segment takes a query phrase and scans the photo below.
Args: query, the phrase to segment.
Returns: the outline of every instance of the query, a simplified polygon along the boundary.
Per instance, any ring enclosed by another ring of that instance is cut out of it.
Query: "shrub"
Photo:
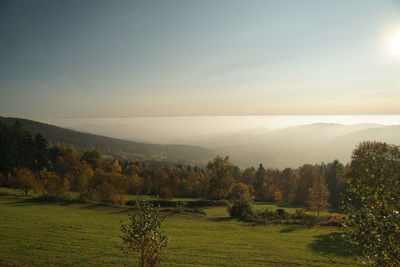
[[[180,214],[183,213],[192,213],[197,214],[206,215],[206,212],[198,208],[182,207],[174,207],[176,208],[166,209],[162,210],[164,211],[171,212]]]
[[[290,216],[294,223],[300,224],[304,224],[308,226],[313,226],[317,224],[319,220],[317,216],[313,215],[307,214],[304,209],[296,209],[294,213]]]
[[[304,222],[304,219],[307,215],[304,209],[296,209],[294,213],[290,215],[292,216],[291,217],[295,223],[299,223],[300,224]]]
[[[327,226],[342,226],[343,218],[344,217],[338,214],[331,214],[329,215],[320,217],[319,222],[320,225]]]
[[[259,223],[265,224],[268,223],[286,223],[290,222],[291,218],[287,212],[286,212],[282,209],[278,209],[274,211],[270,208],[267,208],[262,211],[256,212],[255,212],[252,218],[254,222]]]
[[[292,215],[293,218],[296,219],[303,219],[306,215],[306,213],[304,209],[296,209],[294,213]]]
[[[98,191],[100,195],[100,198],[103,203],[107,203],[115,205],[119,205],[123,206],[125,205],[127,201],[127,197],[126,193],[122,192],[121,192],[115,187],[105,182],[99,187]]]
[[[290,218],[289,214],[283,209],[276,209],[274,213],[275,217],[275,219],[277,219],[281,220]]]
[[[228,211],[231,217],[234,218],[238,218],[243,220],[247,220],[251,218],[253,216],[254,212],[251,200],[250,200],[246,198],[242,198],[236,201],[235,201],[233,205],[228,207]]]
[[[275,218],[276,218],[275,213],[272,209],[268,208],[265,209],[261,212],[260,213],[261,216],[264,220],[272,222]]]
[[[304,224],[309,227],[314,226],[318,223],[319,219],[318,217],[314,215],[306,214],[306,215],[303,220]]]
[[[275,218],[275,212],[274,212],[269,208],[267,208],[262,211],[258,211],[254,212],[251,218],[252,221],[257,224],[261,224],[266,225],[264,224],[271,223]]]
[[[94,200],[98,200],[99,198],[98,194],[99,195],[97,191],[92,189],[93,190],[88,190],[80,192],[79,195],[78,200],[82,202],[92,201]]]

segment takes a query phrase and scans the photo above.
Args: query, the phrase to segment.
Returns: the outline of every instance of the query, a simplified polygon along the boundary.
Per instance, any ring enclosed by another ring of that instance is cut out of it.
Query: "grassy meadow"
[[[279,225],[255,226],[251,224],[230,219],[225,207],[204,208],[206,215],[196,214],[182,214],[164,213],[167,217],[162,227],[170,238],[169,246],[162,256],[162,266],[360,266],[352,255],[348,253],[342,241],[330,238],[340,232],[339,228],[318,226],[307,228],[301,226]],[[81,204],[41,202],[23,198],[21,192],[9,190],[0,190],[0,260],[28,266],[136,266],[136,256],[123,254],[121,251],[120,230],[120,220],[126,220],[128,208]],[[275,208],[272,204],[263,204],[259,208],[268,206]],[[290,208],[284,208],[290,212]]]

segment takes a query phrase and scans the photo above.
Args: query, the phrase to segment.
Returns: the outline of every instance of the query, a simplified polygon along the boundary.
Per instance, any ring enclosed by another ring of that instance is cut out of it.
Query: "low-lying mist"
[[[400,125],[400,115],[355,115],[353,116],[213,116],[191,117],[149,117],[127,118],[93,118],[71,119],[47,119],[41,121],[76,130],[141,142],[154,143],[187,144],[209,148],[222,155],[229,155],[234,163],[244,167],[253,166],[262,163],[269,167],[296,167],[305,163],[325,162],[337,159],[345,163],[350,160],[351,152],[359,142],[370,140],[382,141],[395,144],[400,144]]]

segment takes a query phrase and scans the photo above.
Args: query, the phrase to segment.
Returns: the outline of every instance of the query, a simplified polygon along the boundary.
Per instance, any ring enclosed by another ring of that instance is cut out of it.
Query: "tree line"
[[[330,205],[334,208],[338,208],[340,203],[340,194],[344,189],[343,176],[347,167],[336,160],[332,162],[313,165],[306,164],[298,168],[287,168],[283,170],[271,168],[266,168],[261,164],[256,168],[250,167],[243,170],[231,163],[228,157],[217,157],[209,162],[206,166],[194,166],[178,164],[159,164],[143,161],[119,161],[103,155],[97,150],[78,151],[71,146],[50,144],[39,134],[33,137],[17,123],[12,126],[0,125],[0,142],[1,146],[0,161],[0,186],[21,188],[27,193],[32,190],[39,194],[57,197],[65,197],[66,192],[77,192],[81,200],[95,200],[115,204],[126,204],[128,194],[141,194],[156,195],[162,198],[185,197],[216,199],[237,199],[243,197],[251,197],[261,201],[270,201],[285,202],[295,204],[309,204],[319,210]]]

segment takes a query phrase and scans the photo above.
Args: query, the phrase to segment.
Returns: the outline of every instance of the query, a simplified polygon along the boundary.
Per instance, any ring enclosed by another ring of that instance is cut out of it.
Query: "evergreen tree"
[[[255,176],[255,180],[254,185],[255,195],[257,199],[264,199],[265,197],[264,190],[264,186],[266,178],[266,172],[262,164],[260,164],[259,167],[256,172]]]

